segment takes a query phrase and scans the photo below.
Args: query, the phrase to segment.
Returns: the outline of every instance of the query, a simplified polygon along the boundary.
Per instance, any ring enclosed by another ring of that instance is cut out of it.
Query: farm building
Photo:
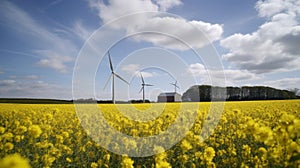
[[[160,93],[158,96],[158,102],[180,102],[182,101],[181,96],[181,95],[175,92],[170,92],[168,93]]]

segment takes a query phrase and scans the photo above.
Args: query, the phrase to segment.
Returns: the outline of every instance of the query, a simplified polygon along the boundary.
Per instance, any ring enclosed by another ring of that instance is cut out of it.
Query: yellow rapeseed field
[[[118,149],[127,148],[134,151],[140,144],[115,137],[104,136],[105,130],[98,130],[96,126],[102,124],[97,116],[92,116],[88,111],[78,119],[73,104],[66,105],[52,104],[39,104],[35,105],[27,104],[0,104],[0,168],[56,167],[122,167],[127,168],[136,167],[140,168],[147,167],[153,168],[183,167],[300,167],[300,100],[286,100],[284,101],[260,101],[238,102],[226,102],[222,116],[218,124],[207,139],[200,136],[204,122],[209,122],[210,118],[205,121],[211,103],[200,102],[198,110],[186,108],[182,111],[186,113],[196,114],[196,120],[184,138],[167,150],[162,147],[164,143],[169,143],[170,139],[161,139],[161,145],[149,146],[149,150],[158,151],[156,155],[145,157],[132,157],[125,155],[118,155],[104,148],[90,136],[102,132],[97,138],[108,144],[111,148]],[[161,115],[158,110],[147,111],[148,108],[155,109],[161,108],[160,104],[114,105],[98,105],[110,126],[119,132],[135,137],[144,137],[158,135],[165,131],[178,117],[178,108],[181,103],[167,103]],[[145,116],[158,116],[157,118],[147,121],[132,120],[134,116],[129,106],[133,106],[137,111],[144,110]],[[94,130],[85,131],[80,123],[85,123]],[[130,113],[132,118],[124,117],[125,113]],[[185,123],[185,118],[180,118],[180,122]],[[124,145],[119,144],[124,141]]]

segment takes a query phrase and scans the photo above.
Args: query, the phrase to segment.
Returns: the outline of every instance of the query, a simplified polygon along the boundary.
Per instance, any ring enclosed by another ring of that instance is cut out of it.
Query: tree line
[[[290,91],[286,90],[282,90],[270,87],[264,86],[253,86],[231,87],[222,87],[207,85],[195,85],[191,87],[183,94],[182,99],[182,101],[187,101],[196,102],[201,101],[228,100],[232,101],[245,100],[274,100],[295,99],[300,98],[299,96],[297,96],[295,92]]]

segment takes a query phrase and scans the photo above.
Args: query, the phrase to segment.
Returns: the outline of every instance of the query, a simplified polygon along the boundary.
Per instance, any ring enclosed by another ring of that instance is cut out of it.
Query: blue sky
[[[194,84],[211,84],[222,85],[222,76],[226,78],[226,85],[238,86],[247,85],[265,85],[282,89],[299,88],[300,79],[299,72],[300,50],[298,46],[300,41],[300,2],[293,0],[267,0],[263,1],[215,0],[183,1],[179,0],[134,0],[130,1],[114,0],[81,0],[75,1],[67,0],[43,1],[29,0],[25,1],[17,0],[2,1],[0,3],[0,97],[22,97],[72,99],[73,74],[77,69],[76,61],[80,55],[85,60],[91,59],[83,54],[91,52],[83,49],[91,44],[88,40],[96,39],[93,45],[103,45],[110,40],[99,36],[105,24],[112,34],[124,33],[124,39],[119,41],[109,48],[116,73],[120,74],[123,78],[130,82],[130,87],[116,78],[116,96],[117,100],[138,99],[142,97],[139,92],[141,81],[138,75],[141,71],[145,78],[146,82],[155,86],[146,88],[146,97],[154,101],[160,92],[173,91],[173,86],[169,84],[178,80],[181,94]],[[110,85],[103,89],[110,74],[108,58],[99,51],[99,60],[95,64],[92,83],[87,82],[85,87],[90,87],[94,90],[94,94],[86,94],[85,97],[94,97],[98,99],[111,99]],[[207,46],[214,47],[217,53],[215,57],[209,55],[196,55],[191,48],[201,51]],[[145,11],[158,12],[165,12],[165,14],[144,15],[140,13],[127,18],[123,16]],[[190,47],[184,46],[176,39],[168,37],[163,33],[169,33],[188,43]],[[142,34],[130,36],[133,32],[140,32],[153,29],[159,34]],[[209,59],[216,59],[222,66],[212,68],[209,64]]]

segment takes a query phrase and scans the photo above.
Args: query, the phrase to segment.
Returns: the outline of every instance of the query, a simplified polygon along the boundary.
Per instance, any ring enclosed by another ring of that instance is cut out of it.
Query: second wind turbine
[[[177,84],[177,79],[175,83],[169,83],[174,86],[174,91],[176,94],[176,89],[178,88],[179,89],[178,85]]]
[[[140,73],[141,78],[142,82],[142,87],[139,92],[139,93],[143,91],[143,103],[145,103],[145,86],[153,86],[155,85],[147,84],[146,84],[142,75],[142,73]]]

